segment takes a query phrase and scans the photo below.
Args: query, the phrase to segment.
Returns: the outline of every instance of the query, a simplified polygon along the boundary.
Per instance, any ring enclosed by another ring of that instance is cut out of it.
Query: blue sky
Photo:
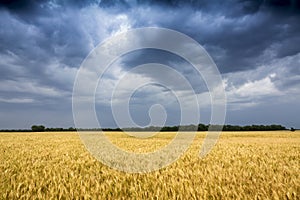
[[[0,128],[29,128],[34,124],[43,124],[48,127],[74,127],[72,111],[72,95],[73,85],[77,71],[86,57],[99,43],[116,34],[133,28],[150,27],[170,28],[188,35],[201,44],[214,60],[222,76],[227,98],[227,110],[226,123],[242,125],[249,124],[281,124],[288,127],[300,127],[299,115],[300,111],[300,5],[299,1],[268,0],[190,1],[177,0],[159,1],[148,0],[140,1],[119,0],[115,1],[97,0],[76,1],[70,0],[63,1],[47,0],[40,1],[28,0],[5,0],[0,2]],[[98,86],[100,93],[96,108],[103,127],[116,127],[105,91],[113,89],[115,82],[134,66],[151,62],[157,62],[172,66],[185,76],[194,85],[201,103],[201,121],[208,124],[210,119],[209,94],[203,81],[195,73],[187,63],[165,51],[143,50],[125,55],[117,61],[107,73],[107,80]],[[148,109],[154,104],[159,103],[166,106],[167,125],[175,125],[179,123],[178,106],[171,92],[166,95],[165,90],[158,85],[151,85],[137,90],[130,106],[133,118],[140,126],[149,124]],[[131,74],[133,81],[124,84],[133,84],[146,78],[158,81],[166,79],[158,70],[156,74]],[[174,90],[181,88],[174,83]]]

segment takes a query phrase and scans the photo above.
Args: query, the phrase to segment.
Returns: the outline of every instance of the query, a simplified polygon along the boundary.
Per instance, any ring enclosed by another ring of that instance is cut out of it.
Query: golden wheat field
[[[176,162],[158,171],[145,174],[131,174],[113,170],[97,161],[88,153],[76,132],[12,133],[0,133],[0,199],[300,199],[300,132],[279,131],[277,132],[223,132],[217,144],[205,158],[198,158],[199,151],[206,133],[198,133],[190,149]],[[161,133],[149,139],[139,139],[130,137],[120,132],[106,133],[112,142],[121,148],[135,152],[147,152],[160,148],[171,141],[175,133]]]

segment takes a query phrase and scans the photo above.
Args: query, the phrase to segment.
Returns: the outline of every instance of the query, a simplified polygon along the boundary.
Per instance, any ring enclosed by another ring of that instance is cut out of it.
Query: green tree
[[[31,128],[32,131],[37,132],[41,132],[45,131],[45,126],[41,125],[33,125]]]

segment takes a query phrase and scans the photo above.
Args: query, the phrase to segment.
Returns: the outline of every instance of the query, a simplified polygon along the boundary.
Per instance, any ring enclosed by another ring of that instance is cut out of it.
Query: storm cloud
[[[40,123],[49,126],[60,126],[65,127],[74,126],[72,119],[72,95],[73,85],[77,71],[90,51],[106,39],[120,32],[134,28],[149,27],[158,27],[169,28],[186,34],[203,46],[215,62],[223,78],[228,100],[228,109],[226,122],[231,124],[276,123],[300,128],[300,123],[297,116],[300,106],[297,100],[300,96],[300,0],[259,0],[199,1],[169,0],[163,1],[149,0],[145,1],[139,0],[133,1],[119,0],[115,1],[99,0],[76,1],[72,0],[61,1],[53,0],[3,0],[0,5],[0,128],[28,128],[33,124]],[[135,66],[151,62],[156,62],[172,66],[186,77],[190,81],[203,103],[203,123],[209,123],[209,93],[201,77],[182,59],[169,53],[149,49],[130,53],[119,59],[107,73],[105,87],[113,89],[114,82]],[[139,119],[141,124],[147,124],[149,117],[144,107],[139,113],[134,105],[140,105],[142,101],[147,108],[156,101],[148,101],[150,95],[160,103],[163,97],[171,102],[174,97],[167,98],[164,94],[166,89],[157,85],[153,85],[146,90],[135,94],[133,104],[133,118]],[[105,117],[103,126],[108,127],[116,126],[105,101],[109,102],[109,96],[103,95],[96,108]],[[154,74],[136,74],[137,80],[147,78],[159,81],[164,79],[158,72]],[[171,116],[166,122],[171,125],[179,123],[175,116],[179,110],[171,107],[167,109]],[[183,89],[174,82],[173,89]]]

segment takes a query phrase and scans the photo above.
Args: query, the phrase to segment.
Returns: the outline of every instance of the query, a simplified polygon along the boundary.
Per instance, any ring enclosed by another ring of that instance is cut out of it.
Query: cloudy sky
[[[29,128],[34,124],[43,124],[48,127],[74,127],[72,108],[72,94],[74,81],[78,70],[86,57],[95,47],[106,39],[133,28],[152,27],[168,28],[184,33],[201,44],[213,59],[221,73],[227,97],[227,108],[226,123],[242,125],[251,124],[281,124],[289,128],[293,127],[300,128],[300,0],[230,0],[226,1],[184,0],[168,0],[164,1],[152,0],[120,0],[116,1],[102,0],[63,1],[57,0],[3,0],[0,6],[0,129],[19,128]],[[167,125],[174,125],[180,123],[180,108],[172,91],[180,91],[189,100],[189,93],[180,84],[170,81],[168,89],[159,83],[165,79],[171,80],[170,74],[162,75],[161,70],[154,68],[147,72],[128,72],[136,66],[154,62],[171,66],[190,81],[200,103],[201,122],[209,124],[210,114],[210,102],[209,93],[203,80],[189,64],[176,55],[159,50],[147,49],[129,53],[116,60],[108,70],[104,79],[98,83],[96,102],[97,115],[103,127],[116,127],[110,106],[110,93],[123,77],[128,77],[122,83],[122,87],[138,84],[141,81],[146,80],[158,83],[143,86],[134,93],[130,102],[130,113],[138,125],[146,126],[149,122],[148,111],[151,105],[160,104],[164,106],[167,117]],[[122,95],[115,95],[116,100],[122,99]]]

